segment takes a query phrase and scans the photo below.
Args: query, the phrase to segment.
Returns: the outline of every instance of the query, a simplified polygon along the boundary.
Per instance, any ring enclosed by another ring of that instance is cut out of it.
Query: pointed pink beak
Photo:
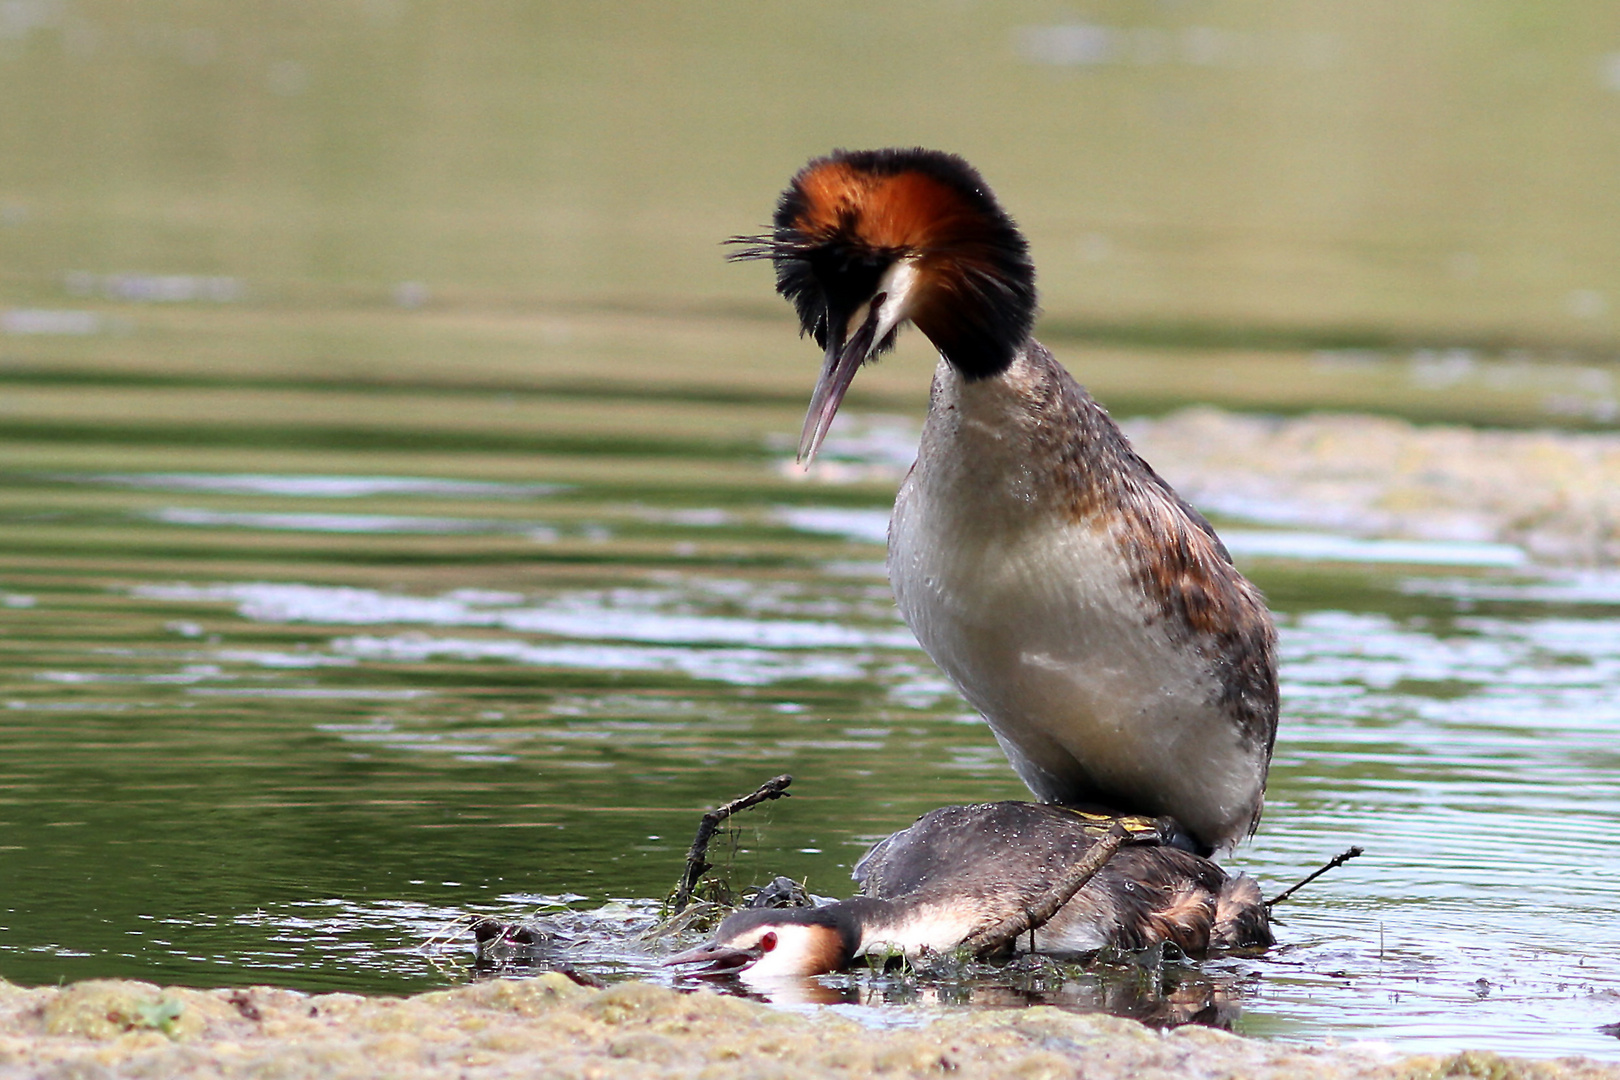
[[[856,372],[869,356],[878,342],[876,333],[885,296],[880,292],[870,302],[868,316],[846,343],[841,340],[842,334],[835,328],[830,328],[822,372],[814,389],[801,436],[797,460],[804,465],[812,463],[825,437]]]
[[[693,965],[705,965],[683,973],[695,977],[711,977],[735,974],[745,970],[759,960],[765,950],[758,946],[744,948],[708,943],[667,958],[664,962],[664,966]]]

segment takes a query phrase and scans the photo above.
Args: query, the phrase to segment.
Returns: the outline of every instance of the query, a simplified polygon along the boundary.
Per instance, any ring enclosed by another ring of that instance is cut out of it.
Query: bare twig
[[[1054,916],[1109,860],[1132,836],[1117,823],[1070,867],[1056,887],[1048,891],[1037,905],[1013,913],[992,926],[979,930],[962,943],[977,955],[990,954],[1026,932],[1036,930]]]
[[[464,934],[479,917],[471,914],[462,914],[456,916],[436,929],[423,941],[417,947],[417,951],[425,954],[432,950],[443,947]]]
[[[695,903],[689,903],[685,910],[677,914],[672,914],[664,921],[638,935],[637,941],[650,942],[683,934],[705,924],[717,925],[723,915],[731,912],[729,907],[708,901],[699,901]]]
[[[1322,866],[1273,898],[1264,902],[1267,910],[1286,900],[1304,886],[1329,871],[1364,853],[1364,849],[1359,846],[1353,846],[1334,857]]]
[[[718,827],[730,816],[757,804],[787,796],[786,788],[792,783],[792,776],[783,774],[768,781],[752,793],[733,800],[703,815],[693,843],[688,853],[684,873],[673,900],[673,911],[678,914],[685,909],[701,876],[713,867],[705,859],[707,846]]]

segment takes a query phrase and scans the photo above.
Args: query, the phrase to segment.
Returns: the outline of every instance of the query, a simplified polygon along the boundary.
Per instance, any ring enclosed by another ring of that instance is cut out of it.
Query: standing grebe
[[[937,809],[873,847],[855,868],[863,895],[818,908],[746,909],[727,917],[709,943],[668,959],[671,965],[704,965],[700,973],[745,972],[751,979],[838,971],[860,956],[895,949],[913,958],[925,951],[948,953],[991,924],[1032,907],[1103,834],[1095,819],[1063,807],[1017,801]],[[1215,950],[1269,946],[1272,942],[1267,912],[1254,879],[1228,875],[1215,863],[1175,847],[1133,843],[1123,847],[1044,925],[1015,939],[1015,949],[1056,954],[1088,953],[1107,947],[1138,949],[1169,941],[1194,957]]]
[[[805,165],[781,197],[769,235],[737,238],[739,259],[771,259],[779,289],[826,354],[801,438],[800,459],[814,459],[857,368],[891,347],[902,323],[913,322],[940,352],[918,456],[897,497],[889,531],[889,576],[900,611],[922,646],[990,725],[1016,772],[1039,800],[1175,817],[1204,853],[1229,849],[1258,825],[1278,708],[1272,622],[1260,593],[1236,570],[1213,528],[1136,455],[1114,422],[1031,335],[1037,297],[1026,242],[977,173],[961,158],[921,148],[836,153]]]

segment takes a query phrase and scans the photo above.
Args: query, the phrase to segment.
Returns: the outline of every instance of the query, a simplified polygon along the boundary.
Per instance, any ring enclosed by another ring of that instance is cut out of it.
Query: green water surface
[[[780,5],[14,2],[0,14],[0,503],[0,976],[33,985],[110,974],[184,983],[402,992],[472,978],[470,944],[418,947],[460,914],[566,914],[591,972],[663,976],[629,935],[673,884],[699,812],[786,771],[794,796],[743,818],[723,861],[739,886],[788,873],[835,897],[864,846],[938,805],[1023,795],[991,738],[908,637],[882,577],[882,526],[923,410],[931,358],[915,340],[858,379],[821,473],[803,478],[787,466],[816,362],[757,267],[726,267],[718,241],[760,227],[791,170],[831,146],[930,143],[970,155],[1030,234],[1043,288],[1042,335],[1118,414],[1195,402],[1291,411],[1327,406],[1469,422],[1610,426],[1620,243],[1620,21],[1607,4],[1048,4]],[[1123,997],[1083,971],[936,983],[859,978],[837,992],[884,1011],[1046,1002],[1180,1020],[1208,1005],[1250,1035],[1616,1057],[1620,999],[1615,930],[1620,584],[1605,573],[1245,559],[1278,613],[1285,711],[1261,833],[1232,860],[1274,891],[1352,843],[1369,851],[1289,902],[1273,953],[1157,973]]]

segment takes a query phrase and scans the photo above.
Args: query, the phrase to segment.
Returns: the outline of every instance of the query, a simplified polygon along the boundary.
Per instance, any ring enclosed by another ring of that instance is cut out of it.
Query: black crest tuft
[[[1036,300],[1033,269],[1024,239],[976,170],[959,156],[920,148],[836,152],[801,168],[779,200],[770,233],[730,238],[733,261],[770,259],[775,270],[777,291],[794,305],[802,329],[825,348],[830,321],[844,318],[872,295],[885,270],[901,257],[916,256],[934,260],[937,299],[917,321],[945,357],[972,379],[1002,372],[1032,329]],[[864,201],[885,179],[916,173],[954,194],[948,207],[884,207],[880,214]]]

